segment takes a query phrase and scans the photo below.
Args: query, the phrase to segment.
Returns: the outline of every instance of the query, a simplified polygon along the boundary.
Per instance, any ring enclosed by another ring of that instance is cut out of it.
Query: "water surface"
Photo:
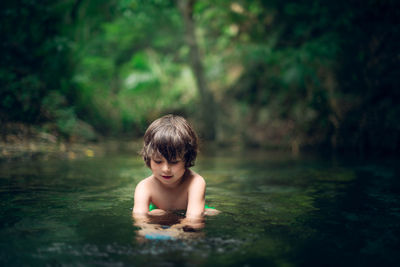
[[[99,157],[70,160],[42,160],[9,163],[0,165],[0,264],[6,266],[65,265],[135,266],[197,266],[202,265],[267,266],[395,266],[399,260],[400,212],[400,191],[399,168],[395,160],[363,160],[310,156],[294,157],[286,152],[248,151],[211,151],[203,153],[198,159],[194,170],[200,173],[207,180],[207,203],[223,211],[220,215],[206,218],[204,229],[184,239],[156,240],[150,239],[143,243],[138,237],[139,228],[135,226],[131,216],[134,187],[143,178],[150,174],[141,159],[133,153],[114,153]]]

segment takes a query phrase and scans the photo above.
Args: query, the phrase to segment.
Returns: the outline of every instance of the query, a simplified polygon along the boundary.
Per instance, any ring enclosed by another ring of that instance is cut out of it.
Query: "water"
[[[222,211],[220,215],[206,218],[204,230],[196,232],[189,232],[180,239],[152,239],[140,238],[139,231],[131,217],[134,185],[150,173],[140,158],[133,153],[112,154],[99,157],[70,160],[51,160],[0,164],[0,264],[4,266],[40,266],[44,265],[85,266],[263,266],[396,266],[399,260],[400,186],[398,161],[379,161],[347,159],[337,159],[308,156],[296,157],[280,152],[248,151],[207,152],[199,158],[194,169],[207,179],[207,202]]]

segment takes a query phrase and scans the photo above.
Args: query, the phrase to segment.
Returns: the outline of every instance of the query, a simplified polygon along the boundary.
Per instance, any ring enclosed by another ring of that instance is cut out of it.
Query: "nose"
[[[164,162],[166,163],[163,163],[162,167],[162,171],[169,171],[170,169],[170,164],[168,162]]]

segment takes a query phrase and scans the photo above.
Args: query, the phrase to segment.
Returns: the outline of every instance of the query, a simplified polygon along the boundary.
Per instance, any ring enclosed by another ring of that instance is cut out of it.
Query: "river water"
[[[202,175],[207,181],[207,203],[223,212],[216,216],[206,218],[204,227],[201,231],[184,233],[178,238],[151,238],[141,235],[131,216],[134,187],[143,178],[151,173],[135,153],[113,153],[91,158],[41,160],[7,163],[0,164],[0,265],[5,266],[143,266],[364,266],[395,266],[399,262],[400,214],[400,182],[398,160],[372,160],[304,155],[295,157],[288,153],[257,150],[220,151],[206,151],[200,155],[193,169]],[[159,230],[162,236],[168,236],[168,228]]]

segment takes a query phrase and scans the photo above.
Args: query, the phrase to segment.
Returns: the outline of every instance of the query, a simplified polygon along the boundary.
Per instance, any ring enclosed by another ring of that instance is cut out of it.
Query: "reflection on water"
[[[398,164],[392,161],[362,161],[303,156],[294,159],[290,154],[259,151],[219,151],[202,154],[194,169],[207,179],[207,203],[222,211],[220,215],[205,218],[204,228],[193,231],[173,226],[183,218],[181,214],[163,221],[148,221],[146,229],[136,224],[131,215],[135,184],[151,173],[136,155],[107,155],[103,157],[65,161],[41,161],[0,164],[0,264],[5,265],[116,265],[120,266],[145,265],[236,265],[307,266],[314,265],[341,266],[345,265],[394,266],[400,259],[398,254],[400,230],[400,184]]]

